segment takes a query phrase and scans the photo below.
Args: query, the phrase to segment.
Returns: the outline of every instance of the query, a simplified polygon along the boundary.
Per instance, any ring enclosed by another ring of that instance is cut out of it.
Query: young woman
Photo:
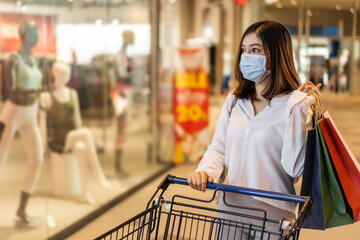
[[[291,39],[289,32],[283,25],[272,21],[261,21],[253,24],[246,30],[241,40],[235,63],[234,74],[237,86],[227,97],[220,114],[213,139],[196,170],[188,175],[188,182],[194,189],[205,191],[207,182],[217,181],[224,169],[226,184],[291,194],[295,194],[294,185],[295,180],[302,175],[305,153],[305,147],[307,130],[311,127],[312,113],[310,107],[314,99],[301,91],[307,88],[317,89],[309,83],[300,86],[300,82],[295,69]],[[240,205],[265,209],[270,217],[277,219],[294,219],[295,205],[287,202],[256,198],[226,193],[226,200],[228,204]],[[220,197],[218,205],[220,209],[228,209]]]

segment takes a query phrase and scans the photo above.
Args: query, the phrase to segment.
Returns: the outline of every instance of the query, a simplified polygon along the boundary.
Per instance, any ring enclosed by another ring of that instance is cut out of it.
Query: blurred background
[[[20,49],[19,27],[22,22],[34,22],[39,29],[39,38],[32,54],[43,77],[39,92],[51,92],[55,89],[52,67],[56,61],[68,64],[71,70],[68,86],[77,92],[82,125],[90,130],[101,168],[110,185],[109,189],[98,186],[89,167],[88,184],[94,202],[85,202],[79,197],[82,188],[76,156],[70,160],[52,159],[51,151],[45,141],[45,157],[38,183],[26,209],[33,220],[29,223],[22,223],[15,215],[20,194],[20,188],[27,166],[26,144],[17,133],[12,141],[6,162],[0,166],[0,239],[49,239],[64,238],[112,207],[145,184],[172,168],[176,164],[197,163],[210,142],[217,116],[225,95],[235,86],[232,78],[233,64],[242,32],[253,22],[265,19],[278,21],[286,26],[291,33],[296,67],[302,82],[309,80],[315,83],[322,83],[321,91],[324,97],[331,96],[328,104],[338,104],[334,109],[341,108],[338,98],[345,104],[350,102],[352,107],[347,113],[358,111],[357,105],[360,93],[360,1],[355,0],[28,0],[0,0],[0,112],[7,100],[9,83],[7,63],[12,54]],[[350,144],[356,155],[359,141]]]

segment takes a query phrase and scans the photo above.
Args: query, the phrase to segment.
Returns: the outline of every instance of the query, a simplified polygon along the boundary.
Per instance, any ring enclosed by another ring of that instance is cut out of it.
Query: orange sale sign
[[[209,77],[207,63],[208,59],[206,49],[198,48],[180,48],[178,52],[178,67],[176,72],[174,75],[174,105],[175,127],[175,163],[180,163],[186,161],[196,161],[200,159],[208,143],[209,107]]]
[[[175,122],[181,126],[186,132],[191,134],[199,131],[208,126],[208,113],[209,97],[208,74],[200,71],[193,71],[195,72],[179,73],[175,74]]]

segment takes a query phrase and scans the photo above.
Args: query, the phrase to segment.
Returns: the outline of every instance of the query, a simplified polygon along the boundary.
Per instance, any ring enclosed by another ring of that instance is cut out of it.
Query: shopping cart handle
[[[207,189],[222,189],[227,192],[237,193],[259,197],[268,198],[277,200],[288,201],[298,203],[305,203],[308,199],[310,197],[306,197],[294,195],[280,193],[268,191],[255,189],[240,187],[229,185],[213,183],[207,183]],[[189,185],[186,178],[179,178],[174,176],[168,175],[167,180],[169,183],[185,185]]]

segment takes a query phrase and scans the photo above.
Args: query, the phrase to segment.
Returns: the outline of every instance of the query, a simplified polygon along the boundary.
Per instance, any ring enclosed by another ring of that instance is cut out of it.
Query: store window
[[[72,225],[89,218],[94,211],[103,207],[120,195],[137,186],[164,169],[164,165],[152,161],[149,154],[151,146],[150,125],[150,93],[149,62],[151,33],[148,0],[113,1],[97,0],[48,1],[44,0],[30,1],[9,1],[0,2],[0,75],[1,79],[0,128],[0,162],[5,164],[0,164],[0,188],[2,193],[0,199],[0,238],[12,237],[20,239],[44,239],[55,235]]]

